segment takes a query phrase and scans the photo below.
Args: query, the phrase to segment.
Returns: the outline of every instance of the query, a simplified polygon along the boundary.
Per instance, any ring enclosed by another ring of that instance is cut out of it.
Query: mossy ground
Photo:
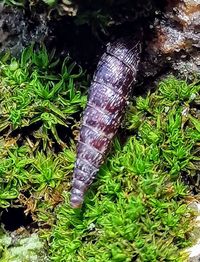
[[[23,206],[38,225],[41,239],[46,240],[50,261],[90,261],[186,261],[186,254],[181,250],[190,245],[189,234],[192,228],[193,216],[186,206],[192,199],[191,189],[198,191],[198,184],[194,179],[198,177],[199,161],[200,123],[199,116],[200,86],[198,82],[189,84],[172,76],[160,82],[155,92],[133,99],[128,108],[124,123],[125,143],[121,143],[121,137],[116,138],[106,163],[102,166],[97,179],[87,194],[83,208],[79,210],[73,210],[69,205],[69,191],[75,156],[75,147],[80,117],[86,102],[86,88],[88,84],[86,74],[68,58],[61,62],[55,59],[53,54],[49,55],[44,47],[36,51],[32,46],[23,51],[21,58],[17,60],[6,55],[1,58],[0,71],[0,136],[0,208]],[[195,182],[188,186],[184,181]]]

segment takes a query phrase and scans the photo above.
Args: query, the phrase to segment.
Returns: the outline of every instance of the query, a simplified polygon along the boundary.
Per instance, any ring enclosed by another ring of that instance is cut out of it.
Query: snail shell
[[[83,115],[83,120],[80,132],[80,135],[77,147],[77,155],[73,177],[71,195],[71,205],[73,208],[77,208],[81,207],[84,199],[84,194],[94,179],[100,167],[104,160],[109,148],[110,144],[120,125],[132,87],[135,80],[138,69],[138,65],[140,60],[141,47],[141,43],[133,38],[121,38],[107,46],[107,50],[102,56],[99,62],[90,87],[87,105]]]

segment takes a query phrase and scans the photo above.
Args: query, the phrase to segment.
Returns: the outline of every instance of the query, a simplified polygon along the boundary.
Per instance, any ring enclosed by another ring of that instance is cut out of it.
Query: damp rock
[[[15,56],[19,54],[21,50],[32,42],[38,43],[43,42],[45,38],[48,34],[49,29],[47,25],[47,19],[45,13],[38,13],[34,15],[31,14],[22,9],[14,8],[16,7],[6,6],[0,3],[0,52],[9,52]]]
[[[169,2],[163,17],[159,23],[155,26],[157,38],[154,48],[159,50],[163,54],[167,54],[169,55],[175,52],[179,52],[182,50],[188,52],[194,48],[192,47],[200,47],[200,23],[199,25],[200,17],[200,1],[193,0],[187,1],[189,0],[181,0],[177,1],[167,1]]]
[[[187,77],[191,74],[199,73],[200,69],[199,55],[200,47],[200,0],[168,0],[165,10],[162,14],[158,14],[150,28],[152,37],[150,40],[146,40],[146,45],[144,59],[142,66],[142,72],[145,77],[154,76],[160,72],[165,72],[170,69],[171,69],[183,77]]]
[[[195,54],[190,54],[190,56],[185,58],[184,57],[180,57],[180,59],[175,60],[172,65],[173,70],[176,72],[179,77],[183,76],[187,77],[188,80],[192,81],[195,77],[200,71],[200,52],[196,52]]]

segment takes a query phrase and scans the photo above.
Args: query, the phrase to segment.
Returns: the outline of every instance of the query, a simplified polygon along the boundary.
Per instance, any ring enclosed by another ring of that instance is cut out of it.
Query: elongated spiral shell
[[[95,177],[106,156],[110,144],[113,137],[116,133],[119,127],[131,90],[132,85],[135,81],[137,71],[140,58],[141,46],[140,42],[130,38],[122,38],[107,46],[107,51],[102,56],[99,62],[91,84],[87,106],[84,112],[82,126],[80,131],[80,135],[77,147],[77,155],[73,177],[71,195],[71,205],[73,208],[77,208],[81,207],[84,198],[84,194]]]

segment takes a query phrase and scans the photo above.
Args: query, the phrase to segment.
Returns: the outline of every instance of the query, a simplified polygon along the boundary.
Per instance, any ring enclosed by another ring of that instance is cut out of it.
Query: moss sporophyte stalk
[[[172,261],[183,262],[187,261],[187,255],[182,251],[191,244],[190,235],[193,225],[193,215],[188,208],[188,203],[199,196],[192,196],[191,192],[199,193],[198,171],[199,163],[200,122],[198,109],[200,98],[200,86],[198,82],[189,84],[172,76],[165,79],[159,83],[155,92],[148,93],[142,97],[133,98],[127,110],[124,122],[124,131],[126,139],[119,134],[115,139],[112,149],[96,180],[87,194],[83,208],[75,211],[69,207],[69,195],[70,183],[75,161],[75,146],[81,114],[86,103],[87,77],[83,70],[68,58],[61,62],[48,53],[44,47],[36,52],[34,46],[29,46],[22,54],[20,59],[15,59],[6,55],[1,58],[0,70],[0,205],[2,209],[22,206],[25,210],[25,214],[29,213],[37,224],[39,229],[40,240],[44,241],[50,261],[80,261],[95,262],[106,261]],[[9,247],[1,243],[1,260],[9,251]]]

